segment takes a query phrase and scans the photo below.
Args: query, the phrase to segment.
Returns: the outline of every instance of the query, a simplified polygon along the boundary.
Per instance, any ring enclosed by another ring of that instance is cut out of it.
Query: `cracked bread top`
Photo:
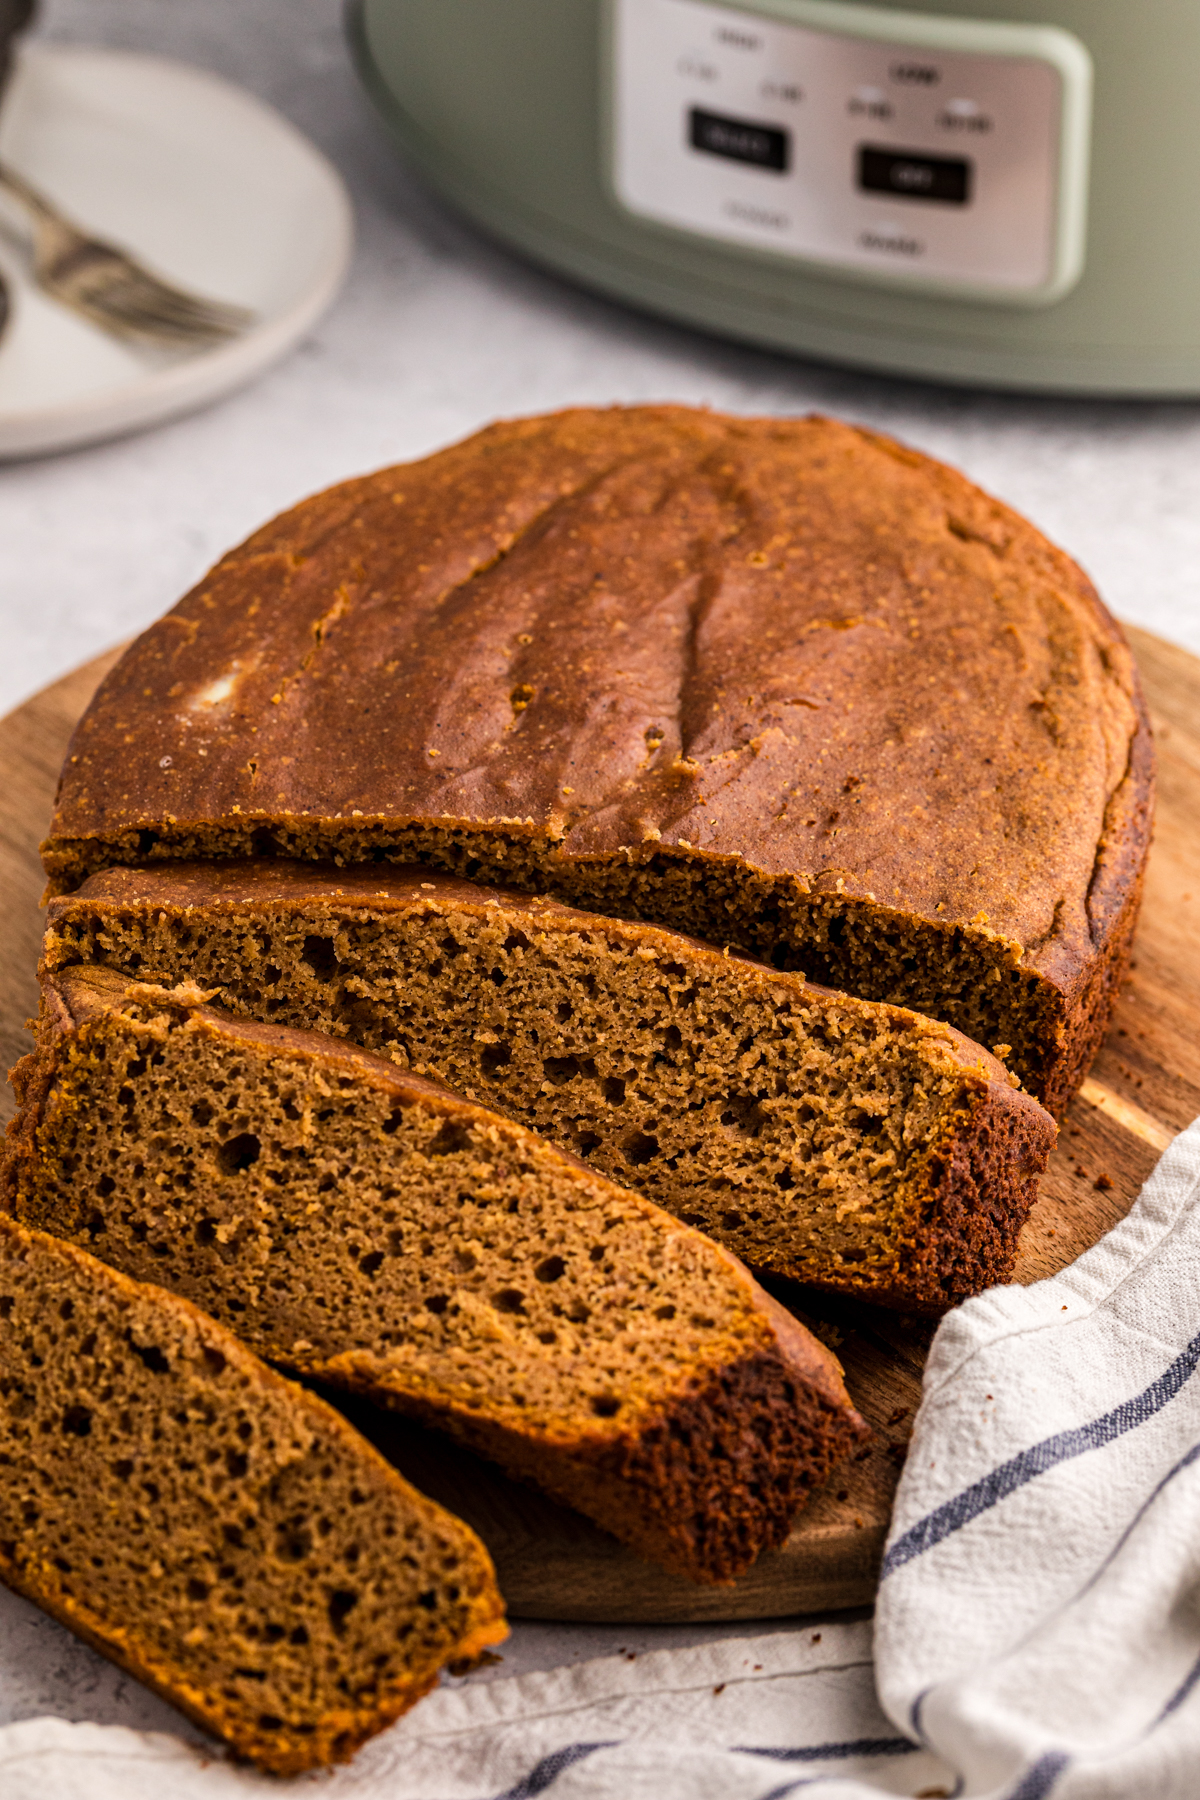
[[[1148,841],[1151,759],[1137,673],[1124,639],[1079,568],[1023,520],[947,468],[880,436],[833,421],[736,418],[676,406],[575,411],[499,424],[425,460],[347,482],[305,502],[251,536],[135,644],[109,676],[74,734],[44,859],[55,889],[70,889],[105,863],[194,855],[418,856],[584,897],[590,870],[652,862],[666,885],[683,871],[737,869],[798,894],[857,904],[927,932],[955,932],[1076,999],[1136,885]]]

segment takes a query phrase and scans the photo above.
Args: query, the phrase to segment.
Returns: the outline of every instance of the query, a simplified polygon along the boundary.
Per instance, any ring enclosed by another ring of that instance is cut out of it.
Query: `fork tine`
[[[165,287],[155,287],[143,282],[119,278],[105,281],[98,294],[89,293],[81,284],[77,291],[77,298],[102,305],[105,309],[129,318],[140,316],[176,325],[181,329],[220,330],[237,330],[250,322],[253,316],[241,308],[193,301]]]
[[[125,338],[145,338],[178,345],[211,343],[233,337],[253,323],[256,315],[247,308],[189,293],[153,273],[120,248],[81,231],[25,180],[0,164],[0,183],[23,200],[32,218],[34,233],[34,274],[45,291],[110,333]]]

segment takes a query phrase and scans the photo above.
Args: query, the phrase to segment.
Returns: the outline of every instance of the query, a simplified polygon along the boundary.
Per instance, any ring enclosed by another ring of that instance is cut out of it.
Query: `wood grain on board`
[[[782,1296],[831,1342],[845,1365],[848,1387],[876,1435],[865,1451],[841,1468],[798,1519],[789,1540],[729,1589],[703,1589],[653,1568],[585,1520],[505,1478],[446,1441],[365,1409],[357,1417],[416,1484],[466,1518],[488,1542],[513,1617],[603,1622],[667,1622],[765,1618],[856,1606],[872,1599],[891,1502],[920,1393],[921,1370],[932,1332],[931,1324],[793,1289]],[[1146,633],[1129,628],[1150,700],[1160,762],[1158,816],[1134,963],[1103,1048],[1068,1116],[1019,1250],[1017,1280],[1031,1282],[1062,1268],[1124,1215],[1169,1138],[1200,1112],[1200,660]],[[55,784],[72,725],[117,651],[58,681],[0,722],[0,898],[6,930],[0,943],[0,1047],[8,1067],[29,1046],[23,1023],[35,1009],[42,873],[36,849],[49,820]],[[13,1109],[6,1089],[2,1116]]]

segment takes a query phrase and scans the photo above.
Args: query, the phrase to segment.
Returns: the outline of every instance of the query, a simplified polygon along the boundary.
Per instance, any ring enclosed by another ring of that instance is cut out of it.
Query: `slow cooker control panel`
[[[741,10],[697,0],[610,0],[611,174],[618,201],[643,218],[692,233],[883,282],[995,301],[1043,304],[1065,293],[1082,271],[1090,109],[1090,60],[1079,40],[1056,28],[937,17],[821,0],[776,0],[772,9]]]

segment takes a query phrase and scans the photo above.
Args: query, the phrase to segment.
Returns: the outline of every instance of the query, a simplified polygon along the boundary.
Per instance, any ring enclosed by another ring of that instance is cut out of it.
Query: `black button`
[[[724,116],[692,107],[689,114],[689,141],[692,149],[779,172],[787,171],[790,160],[790,140],[788,131],[768,125]]]
[[[931,156],[916,152],[859,145],[857,180],[859,189],[913,199],[965,205],[970,199],[972,164],[966,159]]]

